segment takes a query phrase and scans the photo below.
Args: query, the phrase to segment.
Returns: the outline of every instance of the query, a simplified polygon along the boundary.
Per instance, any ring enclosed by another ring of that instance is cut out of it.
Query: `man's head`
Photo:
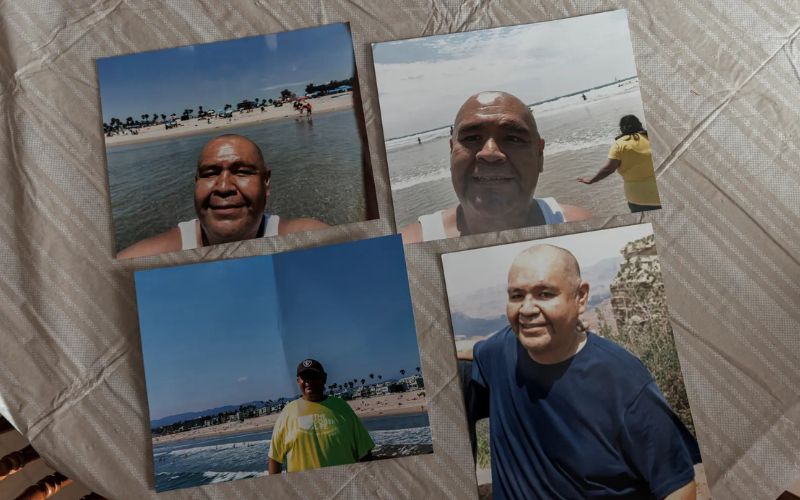
[[[544,363],[551,363],[561,361],[573,355],[582,338],[579,331],[579,315],[584,312],[590,285],[581,279],[579,266],[574,256],[567,250],[551,245],[537,245],[522,252],[515,258],[509,271],[507,313],[508,320],[520,343],[534,360]]]
[[[324,390],[327,379],[327,375],[320,362],[313,359],[305,359],[297,366],[297,383],[304,400],[316,402],[324,399]]]
[[[270,172],[257,145],[243,136],[230,134],[216,137],[208,142],[203,148],[198,159],[195,181],[195,209],[208,244],[215,244],[248,239],[256,237],[265,209],[270,187]]]
[[[543,163],[544,141],[540,138],[534,118],[528,107],[516,97],[508,93],[491,91],[479,93],[468,98],[457,113],[450,142],[451,156],[451,177],[456,194],[467,215],[498,219],[498,228],[502,226],[509,216],[527,214]]]

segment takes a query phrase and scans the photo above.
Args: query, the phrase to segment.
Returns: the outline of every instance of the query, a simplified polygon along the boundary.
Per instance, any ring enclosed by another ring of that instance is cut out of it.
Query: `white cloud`
[[[626,15],[624,11],[613,12],[543,23],[393,42],[376,52],[375,67],[382,116],[387,139],[448,124],[467,96],[486,90],[500,90],[512,93],[527,103],[531,103],[584,89],[634,75],[635,69]],[[409,59],[405,62],[382,63],[381,60],[395,61]]]
[[[534,245],[546,243],[564,248],[574,254],[581,268],[587,268],[606,258],[620,256],[620,250],[629,242],[653,234],[652,224],[642,224],[543,239],[457,252],[443,255],[442,260],[448,294],[464,294],[484,288],[493,287],[505,282],[512,261],[520,252]]]
[[[245,376],[241,376],[243,377],[239,377],[237,380],[238,383],[242,383],[248,380],[249,377]]]
[[[277,50],[278,46],[278,39],[277,34],[273,34],[269,35],[265,35],[264,37],[265,43],[269,50],[273,52]]]

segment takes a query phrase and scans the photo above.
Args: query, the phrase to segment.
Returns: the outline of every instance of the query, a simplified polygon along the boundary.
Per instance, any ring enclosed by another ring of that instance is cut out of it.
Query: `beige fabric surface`
[[[710,485],[715,498],[773,499],[797,476],[800,459],[800,344],[797,325],[800,320],[800,133],[800,41],[800,3],[795,0],[612,1],[542,0],[469,1],[413,0],[285,2],[273,0],[189,1],[29,1],[0,2],[0,319],[0,412],[16,425],[53,467],[111,498],[154,498],[147,411],[132,272],[136,269],[283,251],[394,232],[391,201],[370,46],[371,42],[539,21],[627,7],[664,208],[657,214],[618,217],[410,246],[406,249],[429,404],[435,454],[220,484],[162,494],[160,498],[476,498],[475,481],[460,396],[440,260],[441,252],[647,221],[653,222],[671,309],[671,316]],[[382,219],[323,231],[128,261],[115,261],[94,58],[340,22],[351,24]]]

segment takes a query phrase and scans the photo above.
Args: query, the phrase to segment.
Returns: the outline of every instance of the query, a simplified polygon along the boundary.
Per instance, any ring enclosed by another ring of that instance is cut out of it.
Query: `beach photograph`
[[[366,461],[434,453],[402,243],[398,235],[280,254],[139,271],[134,274],[150,419],[156,492],[268,475],[268,465],[277,464],[275,473]]]
[[[584,313],[580,315],[581,328],[601,338],[610,340],[634,355],[649,371],[673,412],[691,434],[696,435],[670,322],[663,280],[652,225],[648,223],[444,254],[442,260],[455,345],[460,359],[471,359],[476,345],[497,335],[510,325],[508,305],[512,302],[511,267],[522,252],[538,245],[551,245],[569,251],[576,259],[581,280],[588,283],[589,289]],[[491,498],[490,419],[482,419],[477,422],[476,474],[482,498]],[[710,495],[702,462],[694,465],[698,499],[709,499]]]
[[[351,37],[348,24],[332,24],[308,29],[96,59],[116,254],[141,241],[149,242],[197,218],[196,235],[181,233],[185,242],[187,234],[197,242],[154,245],[129,257],[363,221],[378,217],[367,205],[367,192],[374,189],[364,172],[369,169],[367,144],[359,130],[360,106],[353,106],[358,94]],[[234,209],[244,205],[252,211],[264,212],[266,231],[255,223],[236,234],[217,238],[201,210],[202,201],[196,187],[199,165],[217,160],[206,155],[209,144],[221,135],[245,137],[249,148],[258,150],[263,187],[254,202],[231,191],[225,184],[215,196],[230,203],[217,202],[215,216],[229,221],[235,217]],[[277,225],[271,231],[270,214]],[[314,224],[288,224],[300,220]]]
[[[648,140],[645,155],[631,160],[625,155],[615,171],[605,172],[602,179],[592,179],[609,161],[610,151],[622,134],[620,123],[623,116],[632,115],[639,119],[642,131],[647,127],[631,42],[626,9],[533,24],[442,35],[373,44],[374,62],[396,223],[399,230],[415,222],[421,217],[460,203],[455,187],[457,172],[451,170],[451,136],[455,146],[466,138],[452,135],[458,111],[470,97],[486,93],[508,93],[523,103],[532,113],[539,136],[544,140],[542,170],[535,185],[535,198],[554,198],[559,204],[581,207],[595,217],[630,213],[629,201],[650,205],[658,203]],[[648,174],[630,172],[633,164],[642,163]],[[637,130],[637,139],[647,135]],[[643,188],[649,198],[641,198]]]

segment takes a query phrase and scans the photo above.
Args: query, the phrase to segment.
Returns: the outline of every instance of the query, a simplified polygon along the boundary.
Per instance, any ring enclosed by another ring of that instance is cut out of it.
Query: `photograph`
[[[652,224],[635,225],[444,254],[442,259],[450,313],[480,498],[581,498],[610,497],[708,500],[710,495],[671,326]]]
[[[342,23],[286,32],[96,59],[116,258],[132,258],[250,239],[319,229],[378,218],[377,210],[373,206],[374,192],[349,25]]]
[[[372,46],[383,132],[397,229],[409,243],[653,210],[661,208],[626,10],[615,11],[531,24],[376,43]]]
[[[247,478],[370,461],[434,453],[423,377],[401,237],[396,235],[279,254],[154,269],[134,273],[152,440],[152,455],[157,492]]]

